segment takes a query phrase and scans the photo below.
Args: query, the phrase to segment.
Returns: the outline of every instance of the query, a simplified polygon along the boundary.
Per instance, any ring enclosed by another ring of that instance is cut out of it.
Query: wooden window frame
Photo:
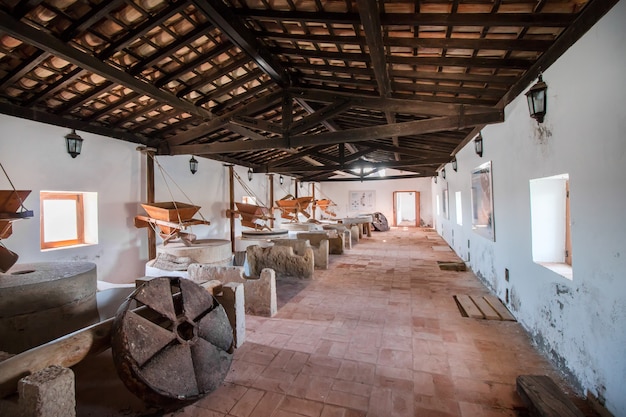
[[[84,209],[84,199],[82,193],[60,192],[40,192],[40,245],[41,249],[52,249],[80,245],[86,243],[85,238]],[[74,200],[76,204],[76,216],[77,238],[68,240],[47,242],[44,241],[44,229],[45,221],[44,202],[48,200]]]

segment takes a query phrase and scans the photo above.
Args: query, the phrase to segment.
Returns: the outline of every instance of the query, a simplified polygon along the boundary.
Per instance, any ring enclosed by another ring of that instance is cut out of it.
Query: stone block
[[[322,232],[300,233],[296,234],[298,239],[304,239],[309,240],[310,244],[314,247],[319,245],[322,240],[327,239],[329,247],[329,254],[344,254],[344,236],[343,232],[339,232],[334,229]]]
[[[234,344],[235,348],[239,348],[245,341],[246,336],[245,331],[245,304],[244,285],[240,283],[231,282],[223,285],[222,288],[222,292],[216,296],[216,298],[225,310],[233,331]]]
[[[351,240],[353,244],[354,244],[358,243],[361,237],[361,228],[357,225],[355,224],[350,227],[351,235]]]
[[[247,249],[247,259],[251,275],[259,275],[264,268],[269,268],[274,269],[277,277],[293,277],[307,279],[312,278],[314,270],[314,256],[312,247],[307,247],[303,255],[296,255],[293,248],[289,246],[276,246],[264,248],[257,246],[249,246]]]
[[[306,252],[307,248],[311,248],[313,250],[314,260],[314,268],[321,269],[328,269],[329,259],[328,239],[325,233],[322,232],[317,234],[311,233],[314,237],[317,243],[313,243],[307,239],[300,239],[299,237],[295,239],[280,239],[271,242],[278,246],[289,246],[293,248],[296,255],[303,256]],[[318,239],[321,235],[324,239]]]
[[[68,368],[54,365],[22,378],[18,383],[19,407],[21,416],[26,417],[71,417],[76,416],[75,388],[74,373]]]
[[[189,273],[190,279],[199,282],[213,280],[218,280],[225,284],[232,282],[244,284],[245,312],[249,314],[261,316],[271,317],[275,315],[277,311],[277,303],[275,273],[273,269],[266,268],[261,271],[260,276],[252,277],[245,276],[243,267],[229,266],[221,267],[199,264],[192,264],[189,268]]]

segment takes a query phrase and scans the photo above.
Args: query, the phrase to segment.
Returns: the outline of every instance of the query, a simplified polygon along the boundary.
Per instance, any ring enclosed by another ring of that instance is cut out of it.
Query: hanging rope
[[[258,206],[260,206],[264,208],[268,208],[263,202],[254,192],[242,179],[233,169],[233,174],[234,176],[241,185],[244,190],[248,195],[252,195],[255,199],[257,203]]]
[[[182,229],[183,223],[180,217],[180,213],[173,195],[171,190],[169,186],[167,178],[173,183],[184,196],[190,204],[195,205],[183,190],[169,174],[161,165],[157,159],[155,155],[148,154],[153,160],[156,164],[160,172],[169,194],[172,202],[176,211],[179,223]],[[207,221],[202,214],[203,213],[198,212],[203,221]]]
[[[4,173],[14,192],[18,199],[19,199],[21,208],[21,212],[24,212],[28,211],[26,207],[25,208],[24,203],[21,197],[17,192],[16,188],[2,164],[0,162],[0,167]]]

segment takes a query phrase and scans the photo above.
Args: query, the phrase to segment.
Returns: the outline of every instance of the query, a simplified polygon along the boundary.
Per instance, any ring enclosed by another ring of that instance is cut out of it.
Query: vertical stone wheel
[[[175,407],[199,399],[219,387],[228,372],[232,359],[233,340],[232,329],[222,306],[203,288],[189,280],[172,277],[160,277],[149,281],[132,293],[120,307],[114,320],[111,337],[113,359],[119,376],[130,391],[147,403],[164,407]],[[132,312],[133,300],[144,305],[141,309]]]

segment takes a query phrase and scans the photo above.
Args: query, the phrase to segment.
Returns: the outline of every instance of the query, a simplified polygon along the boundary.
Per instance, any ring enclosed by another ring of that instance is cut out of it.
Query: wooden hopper
[[[270,228],[262,224],[256,223],[256,220],[264,220],[262,221],[273,219],[268,208],[256,205],[236,202],[237,210],[237,214],[241,215],[241,225],[259,230],[267,229],[271,230]]]
[[[17,220],[28,218],[33,216],[33,211],[25,210],[18,212],[16,211],[22,206],[22,202],[28,197],[32,190],[0,190],[0,239],[7,239],[12,233],[12,223]]]
[[[298,221],[298,214],[300,213],[309,219],[310,215],[306,210],[312,201],[312,197],[308,196],[306,197],[302,197],[296,198],[290,197],[284,198],[280,200],[276,200],[276,204],[281,211],[281,217],[296,222]]]
[[[175,223],[188,221],[192,219],[195,213],[199,211],[200,207],[186,203],[176,202],[157,202],[142,204],[141,205],[151,219],[160,220],[166,222],[171,222]],[[158,224],[159,227],[162,233],[168,235],[181,228],[174,227]]]

